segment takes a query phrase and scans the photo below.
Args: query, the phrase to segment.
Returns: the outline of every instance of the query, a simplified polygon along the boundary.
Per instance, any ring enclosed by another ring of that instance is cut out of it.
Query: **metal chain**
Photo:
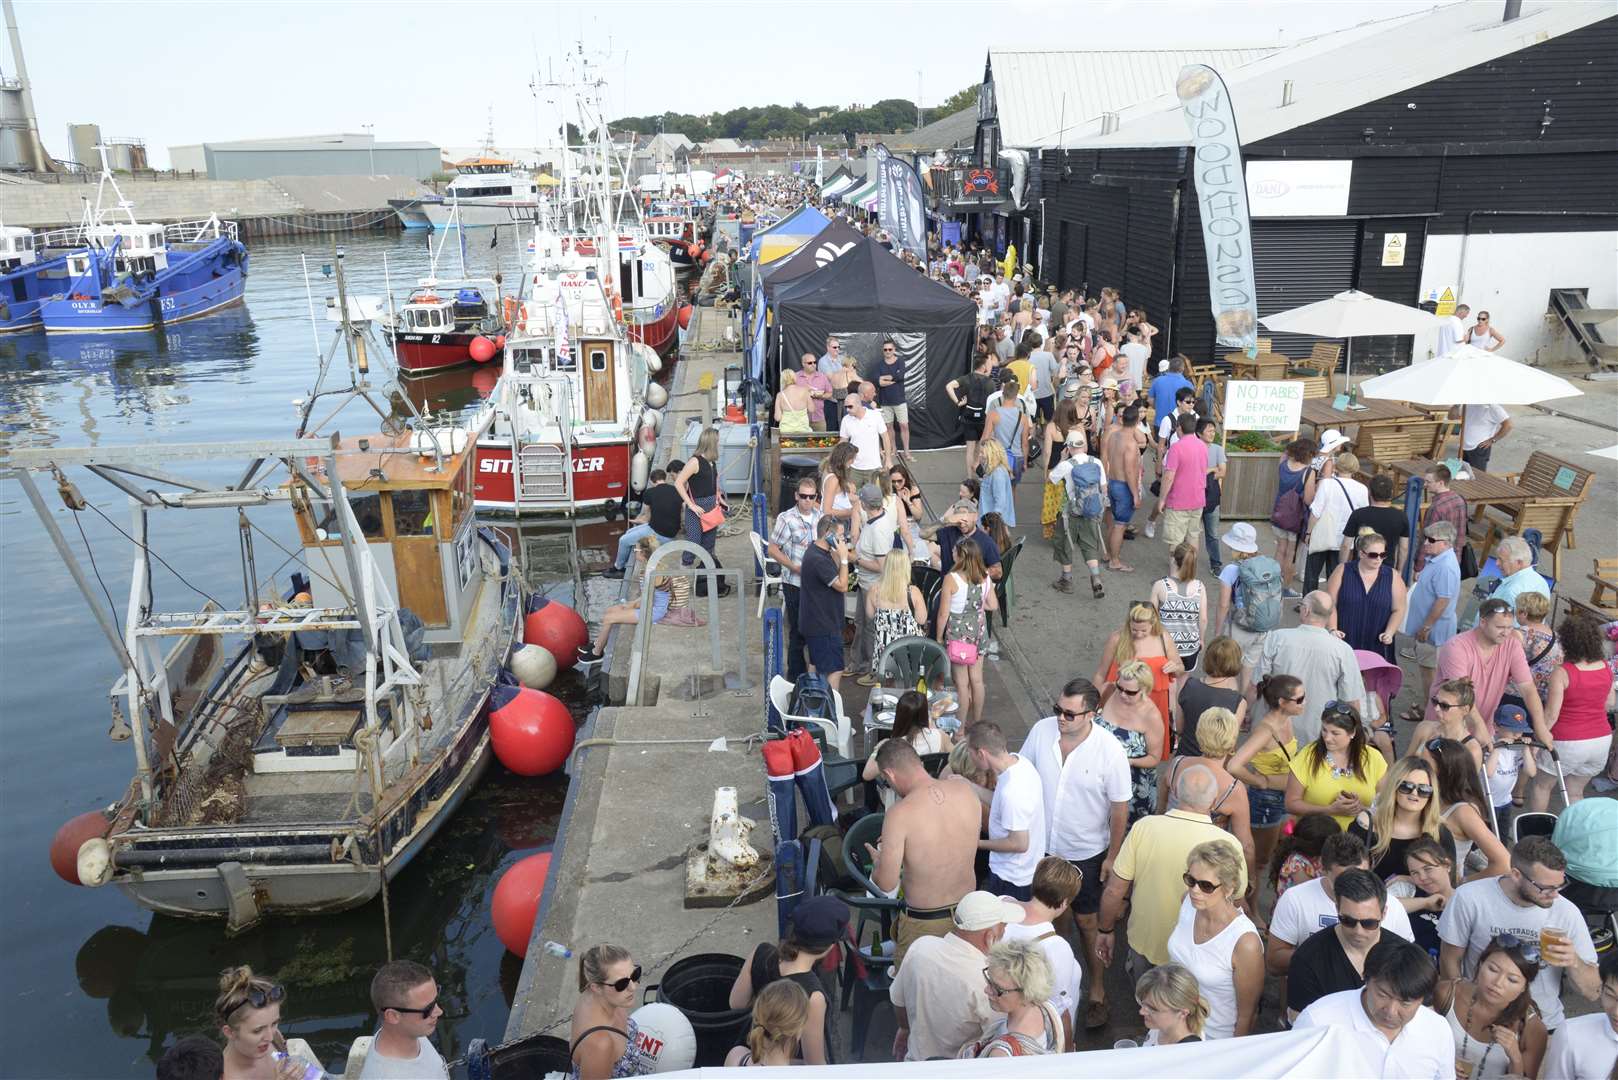
[[[734,899],[686,939],[662,956],[650,969],[651,975],[659,974],[669,962],[709,932],[739,905],[752,896],[753,888],[765,880],[771,871],[766,869],[746,882]],[[489,1046],[487,1050],[491,1054],[511,1046],[518,1045],[532,1038],[550,1033],[571,1020],[573,1015],[569,1012],[560,1016],[545,1026],[508,1041]],[[448,1067],[452,1069],[465,1064],[464,1057],[448,1062]]]

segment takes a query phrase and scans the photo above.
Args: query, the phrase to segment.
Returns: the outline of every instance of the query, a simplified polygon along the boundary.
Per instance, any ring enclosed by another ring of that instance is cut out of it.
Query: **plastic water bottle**
[[[320,1065],[307,1062],[300,1058],[291,1058],[285,1051],[273,1050],[270,1056],[277,1062],[278,1068],[276,1074],[278,1078],[290,1078],[294,1077],[298,1080],[329,1080],[329,1075]],[[294,1071],[298,1065],[303,1067],[301,1072]],[[291,1063],[289,1068],[287,1062]]]
[[[561,943],[554,941],[548,940],[543,943],[542,948],[547,954],[564,959],[568,959],[572,958],[573,954],[567,946]]]

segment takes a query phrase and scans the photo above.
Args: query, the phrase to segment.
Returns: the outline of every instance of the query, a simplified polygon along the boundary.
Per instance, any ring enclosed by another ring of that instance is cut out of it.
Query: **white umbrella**
[[[1367,336],[1395,336],[1412,335],[1436,329],[1440,323],[1439,317],[1421,309],[1383,300],[1357,290],[1349,290],[1327,299],[1260,318],[1260,323],[1272,331],[1306,334],[1322,337],[1350,339],[1349,354],[1345,361],[1344,386],[1349,386],[1352,338]]]
[[[1550,373],[1464,343],[1442,357],[1428,360],[1366,380],[1359,389],[1364,397],[1403,401],[1430,406],[1462,406],[1464,431],[1465,408],[1470,405],[1531,405],[1552,399],[1582,395],[1582,391],[1568,381]]]

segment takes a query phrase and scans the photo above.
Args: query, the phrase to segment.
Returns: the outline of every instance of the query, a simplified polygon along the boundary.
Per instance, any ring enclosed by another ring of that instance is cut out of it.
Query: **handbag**
[[[1337,521],[1335,509],[1328,509],[1313,526],[1309,539],[1308,552],[1313,554],[1339,550],[1342,525]],[[1352,499],[1342,481],[1334,478],[1351,510],[1355,508]]]
[[[952,640],[947,643],[946,650],[947,657],[951,663],[966,666],[977,664],[979,657],[979,649],[975,642],[963,640]]]
[[[723,524],[727,517],[725,508],[716,502],[713,508],[703,511],[699,516],[699,522],[703,532],[710,531]]]
[[[1469,580],[1476,579],[1480,571],[1475,552],[1468,540],[1461,544],[1458,558],[1460,570],[1460,576],[1462,580]]]

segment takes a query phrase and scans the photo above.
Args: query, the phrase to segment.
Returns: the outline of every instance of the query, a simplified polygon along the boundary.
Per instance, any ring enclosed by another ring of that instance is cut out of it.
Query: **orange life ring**
[[[508,329],[515,324],[517,311],[517,303],[516,298],[507,296],[503,301],[503,323]]]

